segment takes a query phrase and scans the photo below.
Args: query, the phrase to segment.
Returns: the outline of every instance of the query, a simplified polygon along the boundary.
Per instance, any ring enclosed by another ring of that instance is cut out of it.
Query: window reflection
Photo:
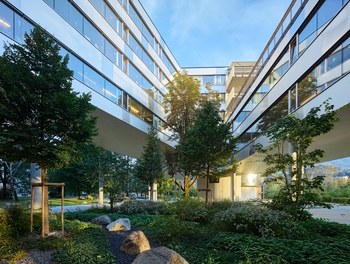
[[[8,36],[12,38],[13,36],[13,18],[14,12],[9,8],[2,3],[0,1],[0,32],[1,32]]]
[[[20,43],[22,44],[24,43],[25,33],[30,33],[30,32],[34,27],[26,20],[22,17],[17,14],[15,14],[15,40]]]
[[[86,65],[84,65],[84,82],[85,84],[101,94],[104,94],[104,80],[102,76],[88,66]]]

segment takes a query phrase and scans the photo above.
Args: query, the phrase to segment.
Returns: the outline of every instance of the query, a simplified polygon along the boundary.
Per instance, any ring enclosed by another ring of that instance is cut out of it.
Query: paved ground
[[[344,224],[349,224],[350,226],[350,205],[333,205],[333,208],[329,209],[321,208],[312,208],[308,210],[313,214],[315,218],[321,218],[328,221],[336,222]]]

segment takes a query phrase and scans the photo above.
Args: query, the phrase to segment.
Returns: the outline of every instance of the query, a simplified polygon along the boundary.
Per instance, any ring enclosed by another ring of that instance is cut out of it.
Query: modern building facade
[[[23,43],[24,33],[36,26],[40,26],[58,41],[61,46],[62,55],[69,55],[69,66],[74,72],[73,89],[78,92],[91,92],[92,102],[97,108],[94,114],[98,117],[99,136],[94,140],[102,147],[135,157],[141,153],[149,126],[153,125],[158,128],[163,148],[173,148],[176,143],[168,140],[169,131],[164,128],[165,113],[162,104],[164,96],[167,92],[167,83],[172,79],[175,72],[184,70],[201,81],[203,94],[208,86],[219,92],[223,100],[221,108],[223,119],[232,122],[232,133],[240,139],[235,155],[239,165],[237,173],[220,179],[220,182],[211,184],[213,200],[224,199],[244,200],[259,197],[261,193],[259,176],[265,169],[253,147],[255,143],[269,144],[267,139],[262,136],[263,131],[277,119],[289,114],[293,114],[302,118],[313,106],[317,106],[329,98],[338,111],[339,121],[332,132],[318,139],[313,146],[328,149],[324,158],[329,160],[349,156],[350,144],[343,144],[350,139],[349,107],[345,107],[350,101],[350,7],[349,0],[292,0],[291,4],[262,53],[256,62],[235,62],[226,67],[181,68],[144,9],[138,0],[0,0],[0,43]]]

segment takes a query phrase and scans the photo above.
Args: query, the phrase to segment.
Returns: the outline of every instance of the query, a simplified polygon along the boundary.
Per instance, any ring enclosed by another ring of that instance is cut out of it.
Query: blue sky
[[[247,60],[256,61],[284,14],[290,4],[291,0],[184,0],[139,0],[142,4],[161,34],[180,65],[181,67],[192,66],[228,66],[232,61]]]
[[[253,61],[257,60],[290,4],[292,0],[171,0],[139,0],[142,4],[170,49],[177,60],[181,67],[222,66],[229,66],[232,61],[250,60]],[[325,163],[344,168],[350,168],[350,158],[347,158]]]

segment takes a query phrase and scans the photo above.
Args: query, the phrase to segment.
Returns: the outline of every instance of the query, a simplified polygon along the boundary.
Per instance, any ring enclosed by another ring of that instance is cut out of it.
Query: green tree
[[[206,205],[208,202],[209,182],[215,182],[219,177],[235,171],[236,167],[233,160],[233,152],[237,141],[233,136],[231,132],[231,123],[229,122],[224,123],[219,114],[219,109],[220,103],[216,100],[204,100],[200,106],[193,124],[188,128],[187,135],[183,141],[182,139],[177,147],[180,156],[180,164],[194,175],[206,178]]]
[[[269,177],[270,181],[274,181],[283,180],[283,185],[278,192],[273,198],[271,205],[273,208],[286,211],[297,218],[303,218],[309,216],[305,209],[308,205],[316,205],[327,206],[322,203],[318,192],[323,190],[322,185],[324,176],[316,176],[311,179],[305,176],[305,168],[314,166],[324,154],[324,151],[320,149],[310,150],[309,148],[315,137],[327,133],[333,128],[337,118],[332,106],[327,100],[323,105],[312,108],[308,114],[302,120],[293,115],[289,115],[276,121],[264,134],[269,138],[271,145],[264,150],[261,145],[256,146],[258,151],[265,154],[264,161],[268,166],[264,176],[279,175],[275,177]],[[322,114],[320,112],[324,110]]]
[[[72,80],[73,72],[67,68],[68,56],[62,58],[59,54],[60,47],[51,37],[39,28],[35,28],[30,34],[25,34],[25,43],[21,45],[14,44],[6,45],[4,53],[0,58],[0,96],[2,101],[0,105],[0,153],[5,156],[5,160],[14,161],[22,160],[28,163],[37,163],[41,169],[42,183],[47,182],[47,169],[56,167],[68,163],[77,144],[88,141],[96,133],[95,126],[95,119],[89,115],[95,108],[89,103],[91,95],[85,94],[80,95],[72,90]],[[45,213],[45,223],[43,229],[43,234],[49,233],[47,188],[44,188]]]
[[[193,123],[198,105],[202,98],[200,91],[200,82],[187,74],[186,72],[176,74],[168,87],[168,92],[165,98],[165,105],[167,116],[167,124],[174,134],[171,138],[174,140],[184,140],[186,136],[186,132],[189,126]],[[182,184],[174,179],[178,187],[184,192],[185,196],[188,196],[190,188],[194,183],[197,177],[193,177],[186,168],[179,167],[180,163],[178,162],[179,156],[177,153],[167,155],[167,163],[170,170],[169,174],[174,175],[179,172],[184,178],[183,186]]]
[[[158,138],[157,131],[154,127],[151,127],[149,131],[147,145],[145,146],[140,158],[135,165],[134,172],[135,176],[147,183],[150,187],[151,196],[150,197],[153,201],[153,195],[154,189],[153,187],[155,183],[163,178],[163,163],[162,154],[160,148],[160,139]]]

